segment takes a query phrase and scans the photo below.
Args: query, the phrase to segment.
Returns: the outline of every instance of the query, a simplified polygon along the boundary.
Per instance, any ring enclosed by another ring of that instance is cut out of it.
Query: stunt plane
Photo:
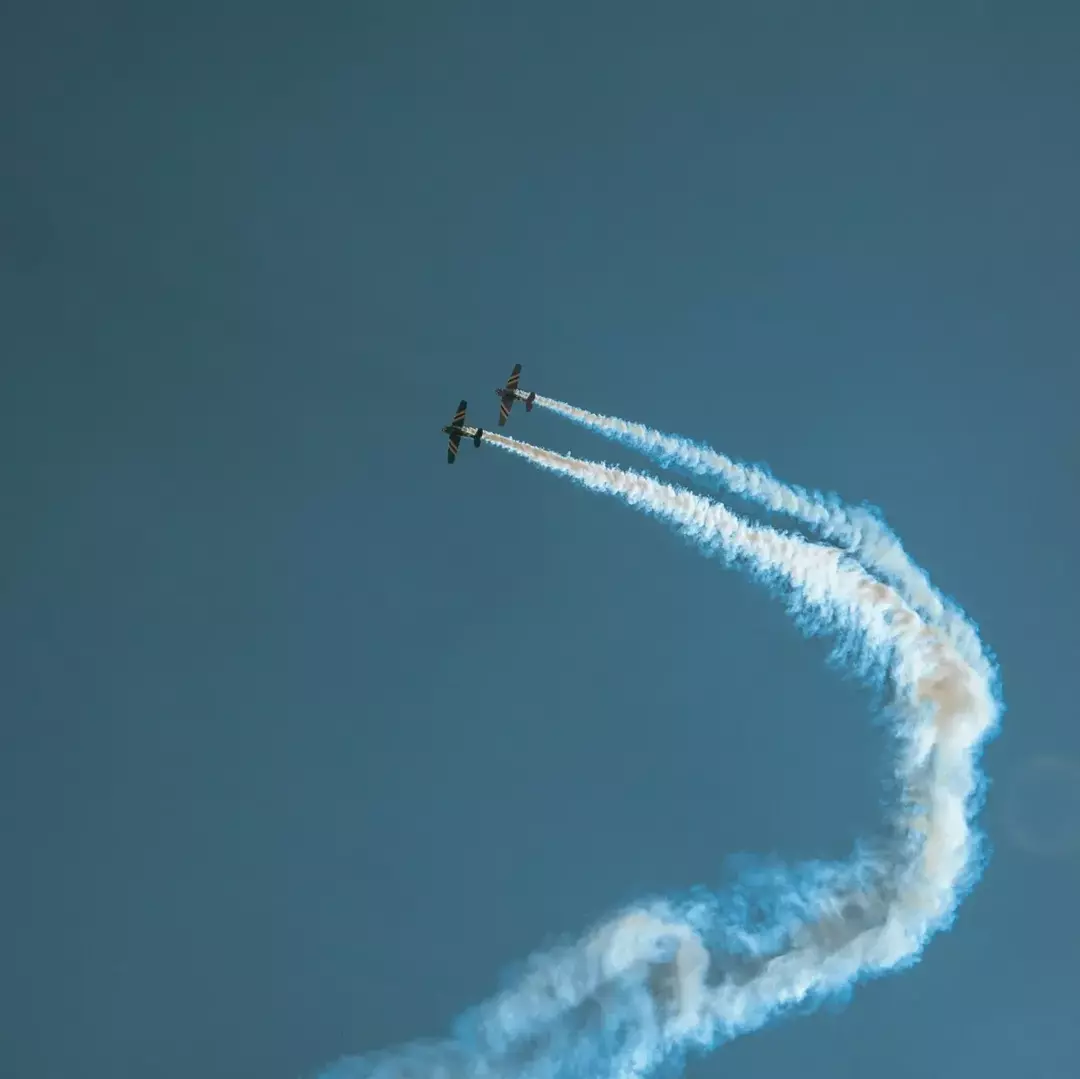
[[[452,465],[455,461],[462,436],[471,437],[475,446],[479,447],[484,433],[482,428],[476,428],[465,425],[467,402],[462,400],[452,421],[449,425],[443,427],[442,432],[449,435],[448,458],[448,463]]]
[[[499,425],[505,425],[515,399],[523,400],[527,411],[531,411],[536,396],[535,392],[527,393],[518,389],[518,379],[523,365],[516,363],[505,387],[500,387],[495,390],[496,394],[500,399],[500,410]]]

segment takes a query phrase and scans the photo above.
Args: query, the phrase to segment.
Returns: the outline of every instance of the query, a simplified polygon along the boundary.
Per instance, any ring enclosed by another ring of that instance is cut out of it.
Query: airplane
[[[516,363],[505,387],[500,387],[495,390],[496,394],[500,399],[500,410],[499,425],[505,425],[515,400],[519,399],[525,402],[526,411],[531,411],[536,397],[536,392],[526,393],[518,389],[518,379],[523,365]]]
[[[479,447],[484,433],[482,428],[476,428],[465,425],[467,402],[462,399],[450,425],[442,427],[442,432],[448,434],[449,438],[448,455],[448,463],[452,465],[455,461],[458,452],[460,440],[464,436],[472,438],[475,446]]]

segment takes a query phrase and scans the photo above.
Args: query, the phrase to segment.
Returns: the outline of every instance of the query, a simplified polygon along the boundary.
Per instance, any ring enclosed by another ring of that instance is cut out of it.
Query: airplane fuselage
[[[471,426],[463,425],[455,425],[451,424],[442,428],[442,432],[446,434],[458,434],[463,437],[474,438],[477,434],[482,433],[480,429]]]

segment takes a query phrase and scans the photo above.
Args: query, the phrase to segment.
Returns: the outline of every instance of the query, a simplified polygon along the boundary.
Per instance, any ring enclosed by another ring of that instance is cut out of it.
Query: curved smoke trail
[[[642,903],[611,918],[576,943],[532,957],[511,987],[463,1017],[452,1039],[341,1062],[326,1075],[339,1079],[570,1079],[630,1079],[759,1027],[778,1015],[844,990],[859,980],[914,962],[931,935],[950,924],[959,900],[981,871],[981,840],[971,823],[982,793],[976,759],[1000,718],[991,662],[981,653],[973,664],[945,627],[897,588],[878,580],[842,550],[747,522],[719,503],[637,473],[567,457],[489,432],[485,441],[671,523],[707,552],[741,566],[783,597],[804,630],[837,633],[847,654],[863,657],[865,668],[889,673],[895,689],[896,776],[900,791],[885,840],[859,848],[849,863],[767,871],[725,896]]]
[[[908,600],[922,613],[945,628],[972,663],[981,663],[985,653],[974,628],[964,614],[935,590],[924,570],[913,562],[899,539],[870,505],[848,506],[836,496],[780,482],[765,468],[736,461],[703,443],[654,430],[642,424],[600,414],[536,394],[535,404],[605,437],[639,451],[665,467],[673,467],[714,483],[775,513],[792,517],[813,529],[820,537],[852,551],[864,566],[901,588]]]

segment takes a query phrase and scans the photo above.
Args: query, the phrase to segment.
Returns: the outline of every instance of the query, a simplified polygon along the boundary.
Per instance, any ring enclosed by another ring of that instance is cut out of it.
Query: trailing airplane
[[[452,465],[455,461],[462,436],[473,438],[474,446],[479,447],[484,433],[482,428],[476,428],[465,425],[467,402],[462,399],[452,421],[449,425],[443,427],[442,431],[449,436],[448,457],[448,463]]]
[[[535,392],[527,393],[517,388],[522,365],[518,362],[514,367],[512,373],[504,387],[500,387],[495,390],[496,394],[500,399],[500,410],[499,425],[505,425],[515,400],[521,400],[525,402],[526,411],[531,411],[536,396]]]

